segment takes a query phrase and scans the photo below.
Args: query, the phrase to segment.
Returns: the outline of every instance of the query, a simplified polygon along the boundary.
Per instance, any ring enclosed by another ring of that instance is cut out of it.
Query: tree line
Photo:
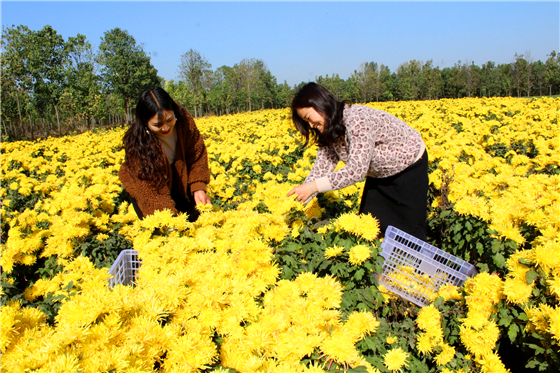
[[[105,32],[97,49],[81,33],[66,40],[49,25],[38,31],[31,30],[26,26],[21,25],[2,29],[1,131],[5,139],[31,138],[79,132],[101,126],[114,126],[129,123],[132,119],[135,102],[140,92],[150,86],[163,86],[178,103],[186,107],[196,118],[206,115],[221,115],[261,109],[287,107],[297,91],[305,82],[290,87],[286,81],[279,83],[262,60],[252,58],[243,60],[233,66],[222,66],[213,70],[210,62],[197,51],[191,49],[182,55],[178,70],[179,79],[167,81],[158,75],[149,55],[126,30],[116,28]],[[360,102],[408,100],[425,100],[447,98],[508,96],[523,96],[560,95],[560,53],[552,51],[545,62],[533,60],[529,52],[515,55],[511,63],[499,64],[490,61],[479,67],[471,61],[459,61],[450,67],[434,66],[432,59],[426,62],[413,60],[403,63],[393,72],[385,65],[374,62],[364,62],[345,81],[336,74],[315,77],[315,81],[330,90],[338,99]]]

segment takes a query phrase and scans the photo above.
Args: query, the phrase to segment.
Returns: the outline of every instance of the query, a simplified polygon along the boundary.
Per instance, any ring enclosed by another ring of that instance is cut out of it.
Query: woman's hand
[[[199,191],[195,191],[193,195],[194,196],[195,204],[210,204],[211,202],[204,190],[197,190]]]
[[[297,195],[296,199],[300,202],[305,202],[308,198],[312,196],[313,192],[312,185],[308,182],[305,183],[300,185],[296,187],[289,191],[287,195],[288,197],[292,195]]]

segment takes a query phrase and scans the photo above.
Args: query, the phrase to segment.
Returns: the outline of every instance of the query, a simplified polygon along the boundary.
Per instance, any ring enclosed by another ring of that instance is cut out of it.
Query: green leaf
[[[493,261],[495,265],[499,268],[504,268],[506,264],[506,261],[502,253],[498,252],[493,257]]]
[[[294,275],[294,273],[292,269],[286,266],[284,266],[282,272],[282,278],[287,279],[289,279],[293,277]]]
[[[291,243],[283,247],[283,251],[294,252],[298,251],[301,247],[300,245],[293,243]]]
[[[508,336],[510,340],[511,341],[513,342],[518,334],[519,328],[517,324],[511,324],[508,329]]]
[[[531,360],[526,364],[526,368],[528,368],[532,369],[536,367],[538,363],[538,361],[534,359],[532,360]]]
[[[360,280],[361,280],[365,272],[362,268],[361,268],[357,270],[354,275],[354,278],[359,281]]]
[[[528,347],[532,349],[533,349],[535,354],[540,354],[545,352],[545,349],[535,344],[527,344]]]
[[[505,316],[501,316],[499,321],[499,325],[506,326],[506,327],[510,325],[510,324],[513,319],[514,318],[508,315],[503,315]]]
[[[374,351],[374,353],[377,349],[377,345],[375,342],[379,340],[370,337],[366,337],[365,340],[364,340],[368,348]]]
[[[445,210],[440,213],[440,218],[442,218],[442,219],[446,217],[451,214],[452,210]]]
[[[500,241],[498,240],[492,240],[491,243],[491,249],[493,253],[497,253],[501,251],[501,246],[502,246]]]
[[[526,283],[529,285],[533,284],[534,282],[538,277],[538,276],[537,272],[533,270],[529,270],[526,274]]]
[[[347,370],[347,372],[358,372],[367,373],[367,367],[363,366],[358,366],[358,367],[351,369]]]

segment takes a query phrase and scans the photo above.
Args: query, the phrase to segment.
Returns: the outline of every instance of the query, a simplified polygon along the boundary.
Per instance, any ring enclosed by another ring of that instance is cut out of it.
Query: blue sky
[[[480,66],[487,62],[508,63],[513,61],[515,54],[528,54],[535,61],[546,61],[549,52],[560,50],[560,1],[495,1],[372,1],[344,2],[250,1],[245,2],[143,1],[11,1],[1,0],[2,28],[21,24],[38,31],[48,23],[66,39],[79,33],[85,35],[92,45],[98,46],[105,32],[117,27],[128,31],[151,57],[159,75],[168,80],[177,79],[181,55],[191,49],[196,50],[212,64],[212,70],[224,65],[231,66],[247,58],[262,59],[280,84],[286,81],[291,85],[336,73],[346,80],[364,62],[376,62],[396,71],[399,65],[410,60],[429,61],[441,68],[468,61]]]

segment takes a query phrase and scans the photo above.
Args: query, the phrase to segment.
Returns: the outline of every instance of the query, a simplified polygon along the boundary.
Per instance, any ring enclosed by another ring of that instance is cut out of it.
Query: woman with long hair
[[[189,221],[195,221],[199,214],[195,207],[196,204],[209,204],[210,200],[205,191],[206,187],[210,180],[210,172],[208,166],[207,152],[203,138],[189,112],[177,104],[164,89],[156,87],[142,91],[136,107],[135,119],[124,136],[125,160],[119,172],[119,177],[125,189],[129,194],[136,212],[140,219],[159,210],[169,209],[176,214],[180,212],[187,213]]]
[[[307,203],[318,193],[341,189],[366,179],[360,206],[359,213],[369,213],[379,221],[382,236],[389,225],[393,226],[423,240],[426,240],[427,199],[428,187],[428,156],[425,145],[419,133],[404,122],[391,114],[373,108],[338,101],[328,90],[316,83],[308,83],[301,88],[293,99],[291,107],[293,123],[305,140],[304,147],[309,144],[310,140],[319,146],[315,163],[304,183],[292,189],[287,196],[295,195],[299,201]],[[345,167],[334,171],[340,159],[345,163]]]

